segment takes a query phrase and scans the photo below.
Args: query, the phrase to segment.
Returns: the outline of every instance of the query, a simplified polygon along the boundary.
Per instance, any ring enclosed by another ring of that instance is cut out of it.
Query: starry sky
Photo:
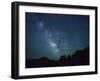
[[[40,13],[36,13],[26,12],[25,15],[26,20],[25,18],[26,25],[25,23],[26,29],[25,28],[26,35],[25,39],[26,39],[25,45],[26,55],[26,59],[37,59],[42,57],[46,57],[50,59],[57,60],[61,57],[59,56],[66,55],[66,57],[69,53],[71,55],[77,50],[82,49],[88,46],[89,46],[89,16],[87,15],[80,15],[62,14],[58,14]]]

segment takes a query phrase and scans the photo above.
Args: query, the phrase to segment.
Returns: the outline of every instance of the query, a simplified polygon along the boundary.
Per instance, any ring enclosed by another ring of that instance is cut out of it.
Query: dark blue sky
[[[53,60],[59,59],[60,56],[65,55],[67,56],[69,53],[70,55],[72,54],[77,50],[82,49],[88,46],[89,46],[89,16],[79,15],[73,15],[55,14],[37,13],[31,13],[27,12],[26,15],[26,58],[28,59],[32,59],[37,58],[46,57],[50,59],[55,59]]]

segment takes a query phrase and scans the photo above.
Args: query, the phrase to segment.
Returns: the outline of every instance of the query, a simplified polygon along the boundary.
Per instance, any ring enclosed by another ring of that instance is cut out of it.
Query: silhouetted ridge
[[[45,57],[43,57],[39,59],[30,59],[32,60],[27,59],[26,62],[26,68],[42,67],[49,67],[62,66],[71,66],[84,65],[89,65],[89,47],[87,47],[87,48],[75,51],[74,55],[73,53],[71,57],[69,54],[66,58],[66,55],[62,55],[59,59],[60,60],[52,60]]]

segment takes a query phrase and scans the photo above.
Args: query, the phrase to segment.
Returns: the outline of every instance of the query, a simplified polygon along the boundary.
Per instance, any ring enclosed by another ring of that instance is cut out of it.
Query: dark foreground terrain
[[[68,55],[67,57],[64,55],[59,58],[59,60],[52,60],[45,57],[43,57],[39,59],[33,59],[31,60],[27,59],[26,62],[26,68],[30,68],[41,67],[50,67],[63,66],[71,66],[84,65],[89,65],[89,48],[87,48],[89,47],[85,48],[82,50],[78,50],[73,54],[71,55],[73,56]]]

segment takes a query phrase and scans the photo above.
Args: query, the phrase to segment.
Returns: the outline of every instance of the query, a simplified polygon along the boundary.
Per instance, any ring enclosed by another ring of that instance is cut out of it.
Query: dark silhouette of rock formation
[[[32,60],[27,59],[26,62],[26,68],[42,67],[50,67],[63,66],[74,66],[85,65],[89,65],[89,47],[86,48],[81,50],[77,50],[74,54],[70,55],[69,55],[66,57],[65,55],[61,56],[59,60],[52,60],[45,57],[43,57],[39,59],[30,59]]]

